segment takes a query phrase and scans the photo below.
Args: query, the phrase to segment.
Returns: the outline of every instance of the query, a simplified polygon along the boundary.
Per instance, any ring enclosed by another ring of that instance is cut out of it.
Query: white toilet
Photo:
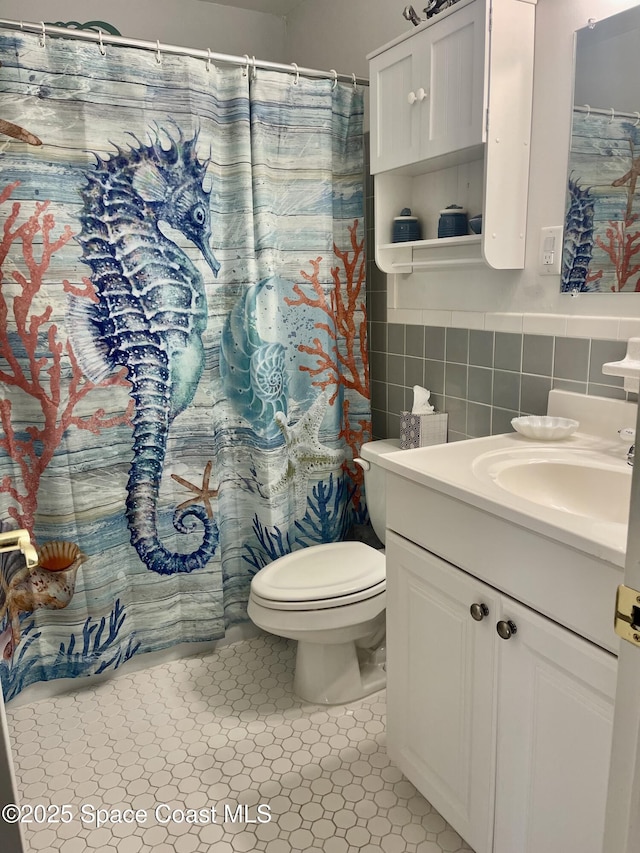
[[[384,670],[371,653],[384,642],[385,630],[386,577],[384,553],[363,543],[350,541],[308,547],[279,558],[264,568],[253,578],[248,605],[248,615],[257,626],[270,633],[298,641],[294,685],[295,693],[306,701],[322,704],[342,704],[363,697],[384,687],[386,679]],[[398,440],[368,442],[361,447],[361,459],[355,460],[364,470],[367,505],[373,527],[380,540],[384,543],[386,506],[385,471],[377,463],[379,456],[399,450]]]

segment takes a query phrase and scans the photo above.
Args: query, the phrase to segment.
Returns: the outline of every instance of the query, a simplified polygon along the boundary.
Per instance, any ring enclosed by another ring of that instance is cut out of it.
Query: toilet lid
[[[252,591],[262,598],[274,601],[304,601],[333,599],[353,594],[384,583],[386,576],[384,554],[361,542],[341,542],[314,546],[300,550],[280,558],[264,568],[252,580]]]

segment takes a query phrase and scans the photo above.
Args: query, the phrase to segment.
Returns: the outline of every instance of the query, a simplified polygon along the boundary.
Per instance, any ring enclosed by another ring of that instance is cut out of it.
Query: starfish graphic
[[[319,440],[319,431],[328,403],[327,394],[323,393],[318,396],[305,414],[293,425],[289,425],[288,416],[281,412],[276,413],[275,420],[285,439],[287,462],[281,473],[268,487],[268,495],[275,495],[293,486],[295,504],[295,518],[302,518],[306,511],[308,484],[309,479],[318,472],[329,471],[344,460],[344,453],[322,445]]]
[[[213,519],[213,510],[209,499],[218,497],[218,490],[213,490],[209,488],[209,484],[212,466],[211,460],[209,460],[205,467],[202,480],[202,485],[198,486],[190,482],[176,474],[171,474],[172,479],[196,494],[177,506],[178,511],[194,504],[202,502],[204,505],[209,519]]]

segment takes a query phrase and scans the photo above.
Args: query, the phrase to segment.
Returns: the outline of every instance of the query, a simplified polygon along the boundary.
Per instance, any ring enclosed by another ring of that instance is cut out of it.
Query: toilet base
[[[373,663],[360,663],[354,641],[335,644],[321,644],[302,641],[298,641],[293,690],[301,699],[316,704],[343,704],[359,699],[384,688],[386,684],[386,673],[381,665]]]

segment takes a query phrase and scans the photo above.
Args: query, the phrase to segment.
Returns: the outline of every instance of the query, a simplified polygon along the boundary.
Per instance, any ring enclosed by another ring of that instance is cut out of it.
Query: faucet
[[[629,448],[627,454],[627,465],[634,466],[635,450],[635,429],[631,428],[623,428],[617,431],[622,440],[629,440],[633,442]]]

